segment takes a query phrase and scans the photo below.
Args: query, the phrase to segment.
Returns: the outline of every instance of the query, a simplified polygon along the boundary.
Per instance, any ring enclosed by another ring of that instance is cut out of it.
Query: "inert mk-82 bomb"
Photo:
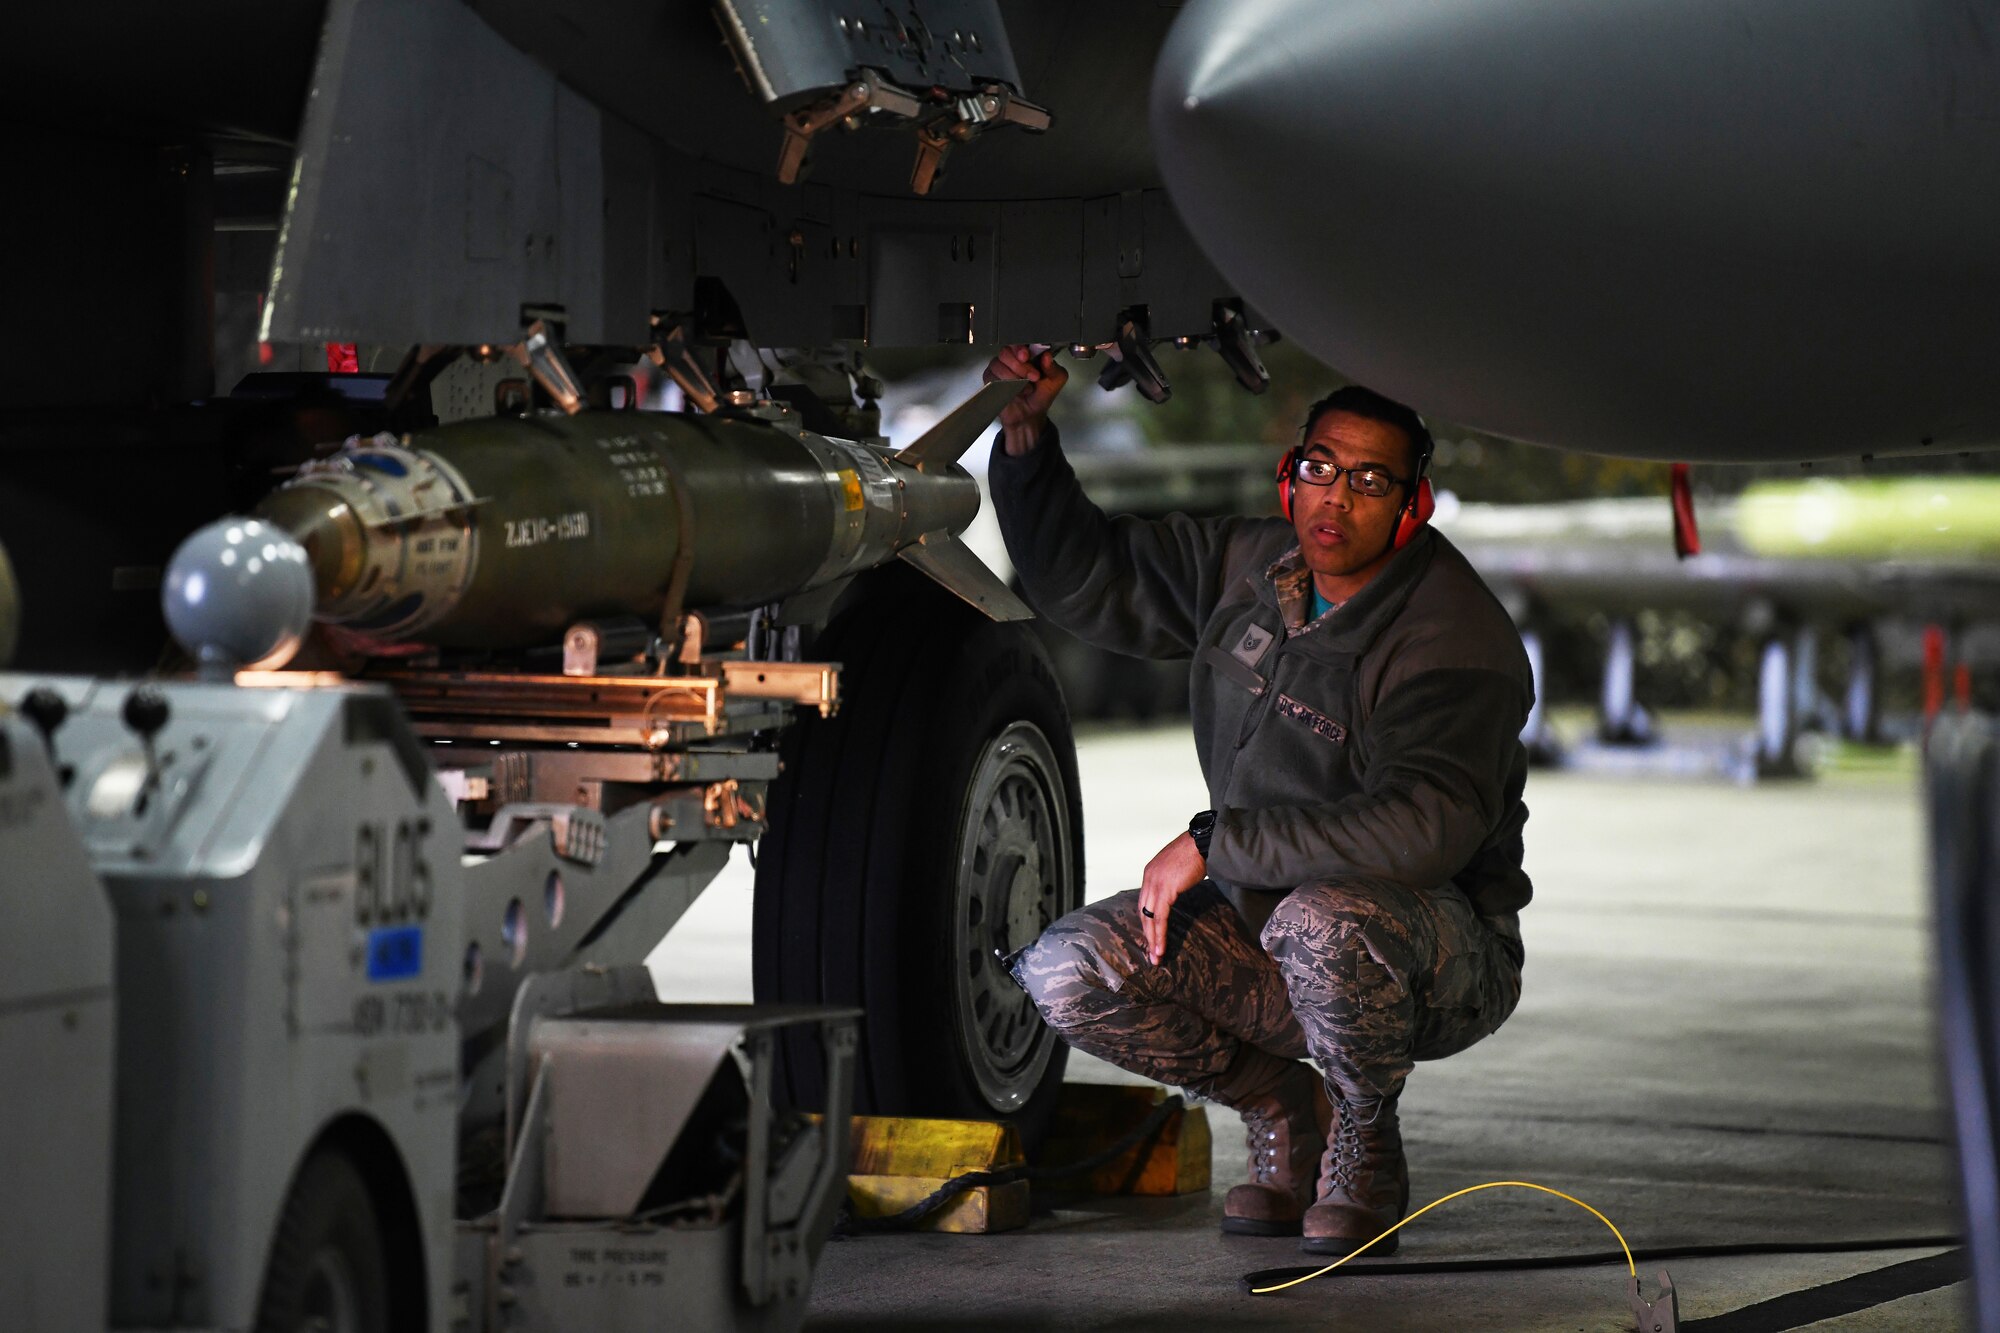
[[[292,533],[311,556],[318,618],[385,640],[416,640],[450,647],[517,648],[553,643],[576,621],[619,615],[659,618],[671,597],[676,608],[755,607],[819,588],[901,556],[995,619],[1027,618],[1029,610],[956,539],[979,509],[978,484],[956,461],[1022,386],[1015,381],[988,385],[906,450],[894,452],[804,431],[789,414],[774,419],[625,412],[466,421],[392,441],[359,442],[303,470],[258,506],[258,513]]]

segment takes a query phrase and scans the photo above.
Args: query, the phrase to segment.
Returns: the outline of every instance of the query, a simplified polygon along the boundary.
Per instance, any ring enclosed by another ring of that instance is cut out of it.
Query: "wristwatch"
[[[1193,816],[1188,825],[1188,832],[1204,861],[1208,859],[1210,841],[1217,819],[1217,813],[1211,809],[1202,811]]]

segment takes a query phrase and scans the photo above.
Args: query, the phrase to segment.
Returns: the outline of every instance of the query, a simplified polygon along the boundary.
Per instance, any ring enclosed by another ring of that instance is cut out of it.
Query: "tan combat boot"
[[[1247,1048],[1222,1084],[1208,1094],[1242,1113],[1249,1150],[1250,1181],[1228,1190],[1221,1229],[1228,1234],[1275,1236],[1300,1234],[1301,1217],[1315,1198],[1317,1161],[1333,1120],[1332,1104],[1320,1073],[1310,1065]]]
[[[1318,1201],[1304,1213],[1301,1249],[1314,1254],[1345,1255],[1397,1224],[1407,1211],[1409,1190],[1407,1165],[1400,1136],[1395,1097],[1366,1099],[1343,1099],[1336,1102],[1337,1122],[1329,1134],[1318,1177]],[[1385,1257],[1396,1252],[1400,1231],[1368,1250],[1366,1257]]]

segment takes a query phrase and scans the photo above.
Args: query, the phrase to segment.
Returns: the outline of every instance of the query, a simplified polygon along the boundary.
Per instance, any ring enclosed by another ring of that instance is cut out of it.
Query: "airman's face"
[[[1340,600],[1358,590],[1389,559],[1394,528],[1411,498],[1407,488],[1397,484],[1386,497],[1357,494],[1344,474],[1328,486],[1316,486],[1293,481],[1292,517],[1305,563],[1319,579],[1321,592]],[[1403,479],[1412,475],[1411,442],[1394,425],[1336,410],[1322,415],[1310,430],[1300,450],[1305,457],[1328,460],[1346,469],[1374,464]]]

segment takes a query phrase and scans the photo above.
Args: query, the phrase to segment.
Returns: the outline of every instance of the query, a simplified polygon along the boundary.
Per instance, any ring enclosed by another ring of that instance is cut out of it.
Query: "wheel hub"
[[[308,1267],[300,1305],[301,1318],[296,1333],[363,1333],[357,1280],[348,1257],[335,1246],[328,1243],[315,1251]]]
[[[1044,888],[1039,870],[1024,860],[1016,869],[1007,892],[1004,938],[1001,949],[1009,957],[1031,943],[1045,926],[1043,895]]]
[[[953,942],[960,965],[953,999],[963,1048],[983,1097],[1001,1115],[1019,1110],[1034,1093],[1057,1042],[1007,969],[1013,958],[1071,905],[1073,874],[1064,850],[1070,846],[1067,799],[1058,762],[1044,734],[1029,722],[1015,722],[987,745],[975,767],[961,824]]]

